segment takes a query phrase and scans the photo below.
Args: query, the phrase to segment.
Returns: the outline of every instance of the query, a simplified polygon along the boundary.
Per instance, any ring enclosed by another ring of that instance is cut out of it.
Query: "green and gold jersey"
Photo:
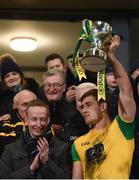
[[[117,115],[115,119],[108,128],[102,129],[101,130],[95,129],[91,129],[88,133],[74,141],[74,143],[72,146],[72,153],[73,161],[81,161],[81,162],[83,169],[83,175],[85,179],[97,179],[104,178],[102,179],[111,178],[116,178],[118,179],[129,178],[130,171],[132,160],[133,153],[134,149],[134,131],[135,125],[134,121],[132,122],[127,122],[118,116]]]

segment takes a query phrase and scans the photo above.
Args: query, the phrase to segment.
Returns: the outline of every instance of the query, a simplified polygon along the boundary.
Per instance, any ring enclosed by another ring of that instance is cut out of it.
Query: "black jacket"
[[[67,70],[66,77],[66,81],[67,87],[71,86],[72,85],[78,85],[82,83],[87,82],[95,83],[96,85],[97,81],[97,73],[96,72],[86,71],[85,70],[85,74],[87,78],[86,80],[84,77],[81,79],[81,82],[77,76],[76,78],[72,72],[71,72],[69,68]]]
[[[109,88],[107,89],[109,96],[108,95],[108,100],[107,101],[109,106],[108,111],[111,121],[112,119],[113,121],[115,117],[118,113],[118,107],[119,93],[119,88],[117,87],[113,88]]]
[[[69,150],[69,146],[65,143],[53,137],[49,145],[49,159],[46,164],[41,166],[34,174],[31,173],[30,168],[31,161],[30,157],[26,148],[26,144],[24,143],[23,136],[20,136],[22,137],[15,142],[7,146],[6,147],[1,157],[0,162],[0,178],[13,179],[28,179],[32,178],[47,179],[62,179],[71,178],[71,164]]]
[[[11,108],[9,115],[10,113],[10,118],[6,120],[0,121],[0,157],[2,153],[5,145],[9,144],[16,141],[16,139],[20,138],[20,136],[25,128],[26,124],[19,114],[17,113],[19,112],[17,112],[12,109]]]
[[[67,102],[64,95],[61,99],[62,100],[60,100],[56,102],[48,102],[48,101],[45,96],[43,99],[43,96],[39,96],[40,99],[47,103],[50,109],[50,115],[51,119],[50,124],[58,124],[62,125],[63,128],[62,129],[57,135],[60,139],[66,142],[71,143],[78,137],[88,132],[89,130],[89,129],[88,125],[86,125],[83,118],[79,112],[76,108],[76,104],[73,102]]]

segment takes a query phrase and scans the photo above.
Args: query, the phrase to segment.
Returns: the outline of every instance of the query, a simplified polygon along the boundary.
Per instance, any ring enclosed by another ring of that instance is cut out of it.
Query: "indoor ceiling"
[[[44,65],[44,60],[47,55],[54,52],[58,53],[65,58],[71,53],[78,39],[81,26],[81,23],[75,22],[65,22],[38,21],[32,20],[34,21],[18,20],[0,20],[0,38],[1,36],[0,45],[0,53],[8,52],[13,54],[16,58],[18,62],[21,66],[36,67],[43,67]],[[29,52],[17,52],[12,50],[9,45],[10,39],[14,37],[19,37],[17,36],[30,37],[37,39],[38,43],[38,47],[35,51]]]
[[[44,65],[44,60],[47,55],[54,52],[61,54],[65,59],[73,50],[79,37],[81,26],[81,20],[85,18],[92,19],[109,19],[113,16],[118,18],[122,17],[139,16],[139,5],[138,0],[88,0],[84,1],[74,0],[76,1],[68,0],[5,0],[0,0],[0,54],[8,52],[14,55],[19,65],[24,67],[24,69],[30,69],[41,70]],[[26,52],[22,53],[11,50],[9,46],[10,39],[18,36],[26,36],[36,38],[38,42],[38,47],[36,51],[30,52]],[[83,50],[86,44],[84,44],[82,48]]]

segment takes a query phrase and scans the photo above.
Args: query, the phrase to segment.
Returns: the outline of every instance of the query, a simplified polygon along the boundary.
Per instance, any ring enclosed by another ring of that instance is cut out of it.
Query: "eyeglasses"
[[[57,88],[57,89],[63,86],[64,85],[66,84],[64,82],[63,84],[57,83],[53,83],[55,84],[47,83],[47,82],[43,85],[47,88],[51,88],[52,85],[53,88]]]

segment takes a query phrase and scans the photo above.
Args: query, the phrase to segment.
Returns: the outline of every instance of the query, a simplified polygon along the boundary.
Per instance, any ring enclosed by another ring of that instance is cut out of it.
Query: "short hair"
[[[82,103],[83,99],[89,96],[93,96],[97,101],[98,94],[98,90],[96,89],[91,89],[89,90],[83,94],[83,96],[81,97],[81,101]],[[110,92],[106,91],[106,100],[103,100],[102,98],[97,102],[101,102],[99,103],[104,102],[108,102],[109,98],[109,93]]]
[[[54,76],[58,76],[57,75],[61,77],[63,80],[65,84],[66,82],[66,75],[64,71],[57,69],[51,69],[47,71],[46,71],[43,76],[43,81],[44,81],[46,77]]]
[[[51,53],[53,54],[49,54],[45,59],[45,66],[46,64],[46,67],[48,62],[56,59],[60,59],[61,62],[64,66],[65,64],[64,60],[59,54],[55,53]]]
[[[30,107],[36,107],[37,106],[46,108],[47,112],[47,115],[50,116],[50,113],[49,106],[41,100],[39,99],[34,100],[30,101],[27,107],[26,112],[27,114]]]
[[[83,100],[84,99],[89,96],[93,96],[97,101],[97,89],[91,89],[89,90],[84,94],[83,95],[81,98],[81,103]]]
[[[81,98],[81,103],[86,97],[90,96],[93,96],[97,102],[98,90],[96,89],[91,89],[89,90],[83,94],[83,96]],[[106,100],[105,100],[101,98],[98,102],[98,104],[100,104],[104,102],[108,103],[107,104],[107,111],[110,117],[110,109],[109,98],[109,94],[107,90],[106,92]]]

